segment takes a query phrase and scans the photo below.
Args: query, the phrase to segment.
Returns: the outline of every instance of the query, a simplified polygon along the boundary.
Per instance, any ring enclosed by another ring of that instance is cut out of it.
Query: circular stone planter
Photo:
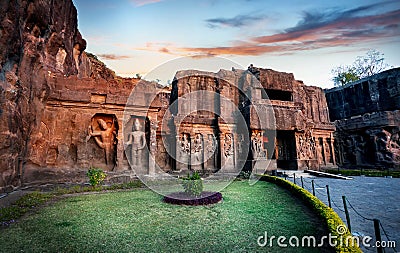
[[[201,195],[196,197],[189,194],[185,192],[175,192],[164,196],[163,201],[167,203],[178,205],[192,205],[190,206],[205,205],[214,204],[220,202],[222,199],[222,194],[219,192],[202,192]]]

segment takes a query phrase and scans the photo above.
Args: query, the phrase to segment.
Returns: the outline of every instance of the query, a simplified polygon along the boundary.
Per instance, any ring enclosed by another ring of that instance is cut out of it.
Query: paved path
[[[353,177],[353,180],[345,180],[316,177],[310,178],[305,178],[304,186],[312,193],[311,181],[313,178],[316,185],[316,196],[327,204],[326,187],[324,186],[329,185],[331,198],[336,204],[336,206],[332,204],[335,211],[337,212],[344,222],[346,222],[345,214],[342,212],[343,208],[342,196],[344,195],[358,212],[363,216],[370,219],[379,219],[391,240],[396,241],[396,247],[398,252],[400,252],[400,179],[395,178],[362,177]],[[373,221],[365,220],[357,214],[349,207],[350,218],[351,222],[352,232],[356,232],[366,236],[375,237]],[[362,248],[364,252],[376,252],[375,248]],[[388,240],[385,236],[382,231],[382,240]],[[296,179],[296,183],[301,186],[300,179]],[[391,249],[386,249],[386,252],[395,252]],[[293,182],[293,178],[288,179]]]

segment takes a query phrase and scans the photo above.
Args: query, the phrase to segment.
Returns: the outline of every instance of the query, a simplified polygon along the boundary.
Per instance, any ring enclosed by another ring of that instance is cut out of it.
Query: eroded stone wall
[[[343,87],[331,89],[326,91],[326,95],[332,120],[335,120],[336,129],[335,136],[335,150],[338,163],[341,167],[359,169],[365,168],[376,169],[400,169],[400,142],[399,138],[400,122],[400,69],[396,68],[381,73],[349,84]]]
[[[46,135],[46,127],[41,124],[41,117],[53,83],[51,76],[56,73],[62,76],[76,75],[79,67],[75,64],[80,62],[81,53],[86,48],[86,43],[77,29],[77,22],[76,9],[71,1],[52,1],[48,0],[38,1],[13,0],[0,2],[0,29],[2,34],[0,40],[0,137],[1,141],[0,148],[0,189],[10,189],[21,184],[24,176],[24,170],[29,152],[29,142],[36,129]]]
[[[263,106],[263,100],[270,99],[275,115],[277,135],[276,136],[276,143],[273,157],[277,160],[277,166],[291,169],[318,168],[335,165],[335,161],[333,149],[334,136],[333,138],[334,125],[330,122],[326,99],[321,88],[313,86],[307,86],[301,81],[295,80],[294,75],[290,73],[279,72],[269,69],[264,69],[250,66],[248,70],[256,75],[259,79],[261,84],[264,89],[264,94],[257,93],[255,97],[253,97],[254,103]],[[264,146],[270,146],[267,142]]]

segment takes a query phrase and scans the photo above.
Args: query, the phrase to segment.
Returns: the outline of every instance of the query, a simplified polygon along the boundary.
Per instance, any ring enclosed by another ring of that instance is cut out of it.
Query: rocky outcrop
[[[77,12],[72,1],[60,1],[44,0],[38,1],[13,0],[0,2],[0,30],[1,34],[0,41],[0,79],[1,83],[0,90],[0,134],[2,140],[0,150],[0,188],[7,185],[14,186],[20,184],[23,177],[25,163],[28,152],[28,146],[32,133],[40,124],[41,115],[50,92],[51,78],[54,74],[64,76],[74,75],[78,73],[77,63],[79,63],[81,52],[86,48],[86,44],[77,28]]]
[[[291,169],[311,167],[316,169],[322,167],[335,165],[335,158],[333,152],[333,136],[334,126],[330,121],[324,92],[321,88],[313,86],[307,86],[301,81],[295,79],[293,74],[251,66],[247,69],[258,78],[263,89],[262,93],[258,101],[269,100],[273,107],[276,123],[276,146],[274,152],[278,167]]]
[[[114,71],[110,70],[103,62],[98,59],[96,55],[87,52],[83,52],[81,56],[81,59],[78,71],[80,75],[77,75],[81,78],[88,77],[96,79],[113,80],[117,78],[118,78],[121,82],[123,78],[117,77]]]
[[[187,169],[213,173],[218,170],[231,172],[242,167],[236,165],[247,161],[248,156],[253,161],[270,159],[277,160],[278,167],[295,169],[308,163],[314,166],[333,164],[331,148],[333,126],[329,123],[324,96],[321,88],[305,86],[302,82],[295,80],[293,74],[252,67],[247,70],[221,70],[217,73],[201,72],[195,70],[177,72],[172,89],[162,88],[156,83],[118,77],[93,55],[85,52],[86,43],[77,29],[77,12],[71,0],[11,0],[0,2],[0,151],[0,191],[9,190],[22,184],[81,181],[85,180],[84,173],[91,166],[102,168],[115,178],[122,176],[128,180],[139,172],[145,175],[157,173],[157,165],[164,171]],[[266,111],[271,109],[271,103],[276,117],[277,134],[275,139],[271,134],[274,126]],[[195,159],[199,164],[175,164],[171,152],[183,161]],[[166,127],[161,127],[164,115],[170,115]],[[179,97],[180,101],[175,108],[167,108]],[[261,85],[254,86],[254,78],[252,72],[260,81]],[[184,97],[196,91],[201,93],[195,97]],[[241,113],[245,122],[237,121]],[[251,153],[245,152],[247,146]]]
[[[400,68],[395,68],[367,78],[348,84],[344,86],[326,90],[326,96],[328,103],[330,112],[331,120],[335,121],[336,129],[335,135],[336,137],[335,146],[336,156],[341,167],[348,168],[391,169],[400,170]]]
[[[77,76],[81,78],[89,77],[110,80],[114,79],[115,73],[105,67],[105,65],[92,56],[85,53],[86,43],[77,28],[77,11],[71,0],[56,1],[52,0],[12,0],[8,1],[0,1],[0,118],[0,189],[11,188],[21,184],[24,178],[25,166],[28,161],[32,139],[36,139],[43,129],[41,120],[47,100],[52,93],[55,86],[61,80],[70,76]]]
[[[326,90],[326,95],[328,102],[330,113],[331,121],[340,120],[367,113],[373,113],[381,111],[391,111],[400,109],[400,88],[399,84],[400,74],[400,68],[395,68],[367,78],[365,78],[342,87],[337,87],[332,89]]]
[[[196,161],[205,159],[204,163],[191,166],[181,162],[176,164],[176,170],[183,171],[190,169],[210,172],[220,170],[232,170],[243,160],[247,160],[246,167],[257,171],[257,163],[262,163],[260,169],[264,170],[266,163],[261,162],[267,160],[273,160],[271,168],[293,169],[309,167],[333,166],[335,163],[333,151],[333,136],[334,126],[329,121],[327,105],[323,90],[317,87],[307,86],[302,82],[295,80],[293,74],[255,67],[251,65],[247,71],[235,69],[231,71],[221,70],[217,73],[191,70],[179,71],[175,76],[171,93],[171,102],[179,101],[171,107],[175,129],[173,141],[176,140],[176,150],[170,150],[175,154],[179,161]],[[209,150],[219,150],[216,154],[206,156]],[[247,123],[240,122],[240,113]],[[269,114],[272,110],[274,117]]]

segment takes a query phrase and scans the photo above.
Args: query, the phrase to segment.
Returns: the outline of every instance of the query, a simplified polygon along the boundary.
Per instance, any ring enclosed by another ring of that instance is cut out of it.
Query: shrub
[[[203,183],[201,178],[198,172],[196,170],[190,177],[189,173],[188,175],[185,179],[184,177],[183,180],[182,185],[185,190],[185,192],[193,196],[200,196],[203,190]]]
[[[348,170],[342,169],[338,170],[326,170],[325,172],[333,174],[339,174],[347,176],[359,176],[363,175],[371,177],[380,177],[391,176],[395,178],[400,178],[400,173],[399,171],[381,170],[364,170],[350,169]]]
[[[248,179],[249,179],[252,173],[251,171],[246,171],[242,170],[239,175],[239,178]]]
[[[92,167],[88,170],[87,175],[89,178],[90,185],[94,187],[102,183],[106,177],[106,173],[102,170],[98,168],[94,168]]]

